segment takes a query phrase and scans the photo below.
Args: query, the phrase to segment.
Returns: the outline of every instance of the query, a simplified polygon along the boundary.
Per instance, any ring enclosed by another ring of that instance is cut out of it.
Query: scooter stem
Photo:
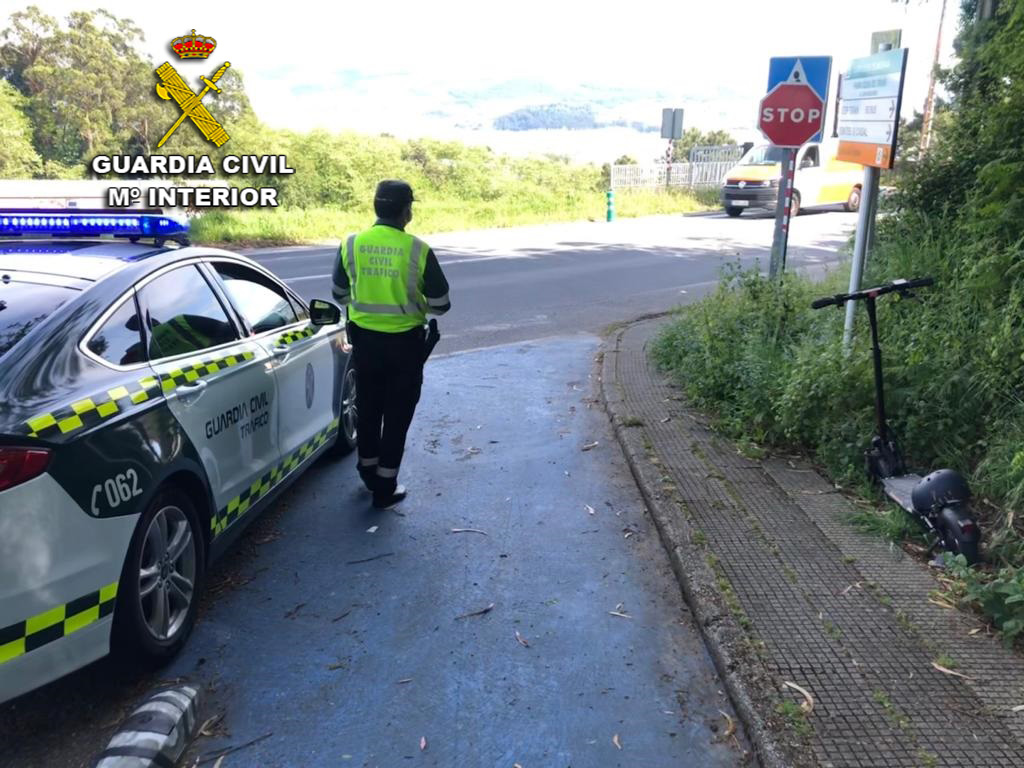
[[[874,296],[868,295],[865,300],[871,333],[875,384],[876,411],[878,435],[886,446],[889,442],[885,406],[882,367],[882,359],[878,333],[876,313],[876,301]]]

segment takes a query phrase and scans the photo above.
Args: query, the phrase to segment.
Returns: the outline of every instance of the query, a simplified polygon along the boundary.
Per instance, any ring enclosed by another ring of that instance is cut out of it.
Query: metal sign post
[[[784,274],[787,251],[789,228],[792,206],[792,194],[797,152],[797,148],[789,148],[784,151],[782,166],[782,175],[780,179],[773,244],[770,258],[769,275],[773,280]]]
[[[907,49],[885,50],[887,43],[882,42],[880,52],[871,56],[855,60],[843,77],[840,95],[840,110],[838,159],[861,164],[865,166],[849,289],[851,293],[859,291],[867,254],[873,238],[881,168],[892,169],[895,160],[903,86],[906,71]],[[847,302],[842,346],[848,352],[851,346],[854,317],[854,302]]]
[[[668,147],[666,151],[666,188],[669,188],[671,183],[671,168],[673,156],[673,141],[682,137],[682,131],[684,110],[680,108],[663,108],[661,136],[663,138],[668,139]]]

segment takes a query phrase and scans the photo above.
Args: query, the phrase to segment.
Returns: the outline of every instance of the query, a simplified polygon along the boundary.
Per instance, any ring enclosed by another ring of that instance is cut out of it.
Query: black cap
[[[412,188],[407,182],[400,180],[384,180],[379,183],[376,189],[375,196],[375,201],[379,201],[388,203],[407,204],[415,201]]]

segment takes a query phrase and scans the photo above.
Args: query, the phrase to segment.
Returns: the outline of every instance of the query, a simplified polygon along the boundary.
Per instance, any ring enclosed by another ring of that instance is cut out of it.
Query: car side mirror
[[[310,302],[309,309],[310,322],[314,325],[319,326],[341,323],[341,310],[335,303],[322,299],[314,299]]]

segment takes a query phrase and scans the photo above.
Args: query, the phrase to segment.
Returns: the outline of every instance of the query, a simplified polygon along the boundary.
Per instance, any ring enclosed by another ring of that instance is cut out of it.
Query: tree
[[[10,83],[0,79],[0,178],[20,178],[31,177],[40,171],[42,163],[31,142],[32,131],[30,121],[24,113],[25,100]]]
[[[696,128],[690,128],[683,132],[682,138],[673,141],[673,155],[675,162],[686,162],[692,149],[698,146],[721,146],[735,143],[735,139],[726,131],[716,130],[705,133]]]
[[[12,15],[8,26],[0,35],[0,74],[25,97],[25,109],[33,129],[33,145],[43,162],[44,175],[73,176],[97,154],[139,154],[157,151],[156,144],[181,112],[173,101],[163,102],[155,97],[155,65],[138,50],[144,35],[133,21],[119,18],[105,11],[70,13],[64,26],[32,6]],[[212,112],[232,135],[234,127],[254,118],[240,71],[231,68],[220,81],[222,92],[210,100]],[[216,160],[231,150],[226,146],[219,151],[187,120],[160,150],[188,154],[211,154]]]

